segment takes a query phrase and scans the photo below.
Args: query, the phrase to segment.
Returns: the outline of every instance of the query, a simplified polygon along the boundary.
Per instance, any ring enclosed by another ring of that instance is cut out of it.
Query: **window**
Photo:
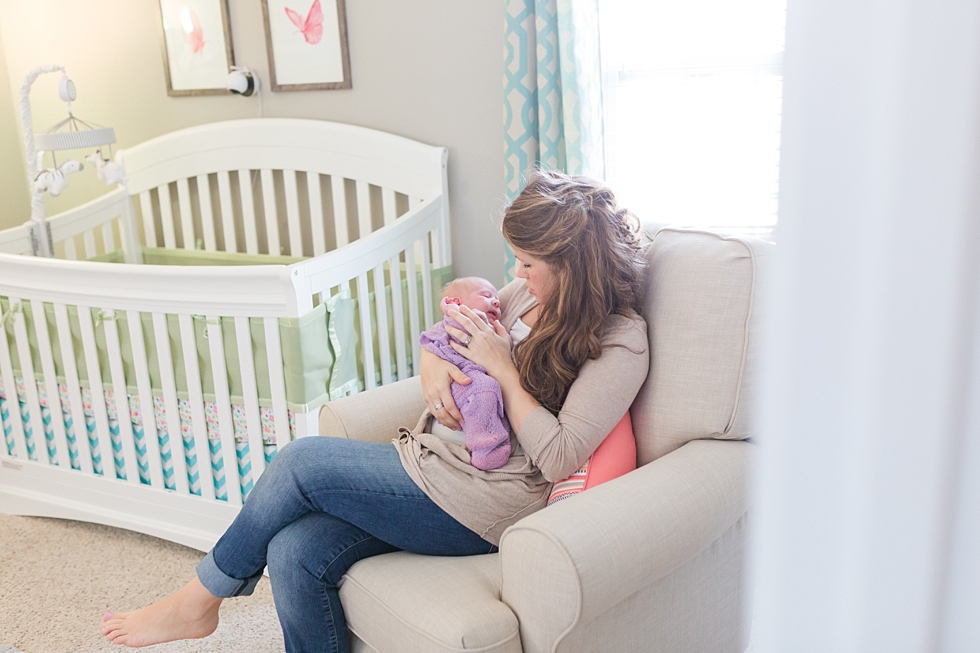
[[[599,0],[603,87],[606,178],[621,201],[644,221],[717,228],[769,238],[776,223],[785,7],[785,0]]]

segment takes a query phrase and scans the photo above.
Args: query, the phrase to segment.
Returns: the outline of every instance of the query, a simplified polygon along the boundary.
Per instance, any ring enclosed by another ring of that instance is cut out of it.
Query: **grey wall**
[[[371,127],[448,148],[454,263],[458,274],[487,276],[498,285],[503,279],[503,242],[497,225],[503,204],[502,50],[503,3],[484,0],[346,0],[353,89],[263,94],[262,116],[324,119]],[[12,174],[8,169],[23,163],[18,120],[9,119],[23,75],[33,67],[50,62],[65,65],[79,92],[74,111],[80,118],[114,127],[122,148],[174,130],[213,121],[258,116],[259,99],[234,96],[167,97],[163,63],[161,25],[157,0],[89,0],[85,2],[0,0],[0,39],[9,79],[0,75],[0,173],[26,185],[23,169]],[[236,63],[253,68],[268,83],[268,65],[260,1],[228,0]],[[56,96],[57,75],[45,75],[35,83],[31,96],[36,128],[45,128],[64,118],[64,106]],[[75,206],[107,191],[91,170],[71,177],[71,185],[60,197],[48,199],[49,214]],[[7,185],[0,186],[0,228],[27,220],[26,188],[20,204],[8,201]]]

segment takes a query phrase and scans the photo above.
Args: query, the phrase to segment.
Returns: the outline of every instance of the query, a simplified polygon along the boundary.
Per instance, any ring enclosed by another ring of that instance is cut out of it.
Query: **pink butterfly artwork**
[[[185,41],[194,54],[201,54],[205,44],[203,33],[203,27],[195,11],[185,5],[180,12],[179,17],[183,35]]]
[[[285,11],[290,20],[302,33],[307,43],[313,45],[319,43],[323,34],[323,14],[320,0],[314,0],[314,1],[305,20],[294,10],[286,7]]]

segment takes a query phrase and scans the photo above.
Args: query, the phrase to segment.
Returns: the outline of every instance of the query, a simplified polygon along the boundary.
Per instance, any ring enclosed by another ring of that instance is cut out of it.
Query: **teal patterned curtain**
[[[527,172],[537,166],[575,174],[584,174],[600,178],[604,176],[603,160],[601,74],[599,52],[597,0],[503,0],[506,4],[504,55],[504,131],[506,196],[509,203],[523,189]],[[506,277],[511,280],[515,259],[508,246],[506,253]]]

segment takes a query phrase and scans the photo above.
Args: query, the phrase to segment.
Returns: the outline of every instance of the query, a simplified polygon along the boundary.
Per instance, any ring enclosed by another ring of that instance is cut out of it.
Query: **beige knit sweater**
[[[503,467],[485,471],[472,467],[466,446],[445,441],[426,432],[430,414],[426,411],[413,431],[403,429],[395,444],[406,472],[433,501],[460,522],[496,545],[504,530],[513,523],[545,506],[552,483],[568,476],[586,460],[625,414],[646,377],[649,364],[646,324],[642,317],[611,316],[602,342],[603,350],[600,358],[586,362],[569,391],[564,405],[557,418],[542,406],[535,409],[524,421],[520,433],[511,433],[511,457]],[[536,305],[536,299],[527,290],[523,280],[516,280],[501,289],[502,325],[509,330],[519,317]]]

